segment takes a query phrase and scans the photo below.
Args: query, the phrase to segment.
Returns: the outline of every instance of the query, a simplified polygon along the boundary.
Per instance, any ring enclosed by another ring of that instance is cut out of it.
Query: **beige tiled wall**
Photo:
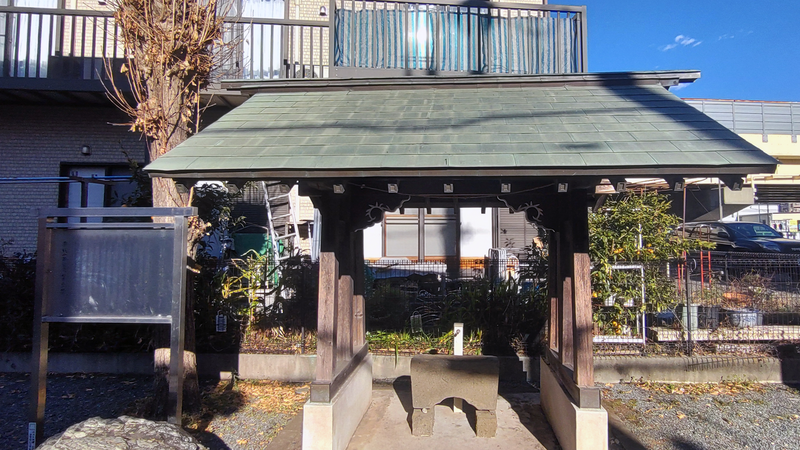
[[[59,177],[62,164],[91,166],[95,165],[126,164],[125,150],[133,158],[142,163],[145,159],[145,144],[137,133],[130,132],[127,126],[114,126],[130,120],[114,107],[84,107],[16,105],[12,108],[0,108],[0,142],[3,142],[2,164],[0,164],[0,177]],[[13,244],[6,251],[36,251],[37,221],[37,208],[58,206],[58,196],[59,188],[57,183],[21,184],[5,184],[0,187],[0,239],[13,240]],[[84,144],[90,146],[92,152],[90,156],[81,155],[81,148]]]

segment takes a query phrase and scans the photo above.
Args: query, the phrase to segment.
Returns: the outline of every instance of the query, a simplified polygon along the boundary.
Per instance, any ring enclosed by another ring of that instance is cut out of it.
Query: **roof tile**
[[[463,89],[436,88],[341,91],[317,91],[257,95],[148,166],[146,170],[158,174],[205,173],[281,174],[286,171],[344,172],[348,170],[381,170],[388,174],[395,170],[420,170],[502,168],[512,175],[515,170],[533,170],[609,168],[633,168],[648,176],[654,168],[674,167],[675,173],[715,173],[721,166],[756,167],[768,170],[776,161],[659,86],[567,86],[486,87]]]

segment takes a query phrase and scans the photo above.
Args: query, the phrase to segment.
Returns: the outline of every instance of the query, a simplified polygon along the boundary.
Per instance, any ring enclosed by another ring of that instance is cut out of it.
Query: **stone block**
[[[542,360],[540,367],[541,403],[542,409],[556,436],[561,447],[565,450],[608,450],[608,416],[606,410],[602,408],[580,408],[575,405],[566,391],[559,382],[553,368],[552,368]]]
[[[433,409],[435,405],[448,398],[457,398],[466,401],[478,410],[478,419],[475,433],[480,437],[491,437],[495,435],[497,425],[495,413],[497,401],[499,378],[499,362],[497,357],[489,356],[421,355],[412,357],[411,365],[412,405],[414,409],[412,416],[412,433],[419,436],[432,435],[434,419]]]
[[[125,416],[119,418],[105,419],[95,417],[71,426],[61,434],[51,437],[40,446],[40,450],[76,450],[80,449],[109,450],[136,448],[155,448],[167,450],[206,450],[205,446],[201,445],[196,439],[178,426],[164,422],[158,422]]]
[[[412,413],[412,434],[416,436],[429,436],[433,434],[433,428],[435,415],[434,408],[415,408]]]
[[[497,425],[496,410],[476,410],[476,433],[477,437],[487,438],[496,436]]]
[[[370,405],[372,392],[372,357],[368,354],[365,358],[351,374],[330,402],[313,402],[309,400],[304,406],[303,419],[302,450],[345,450],[357,427]]]

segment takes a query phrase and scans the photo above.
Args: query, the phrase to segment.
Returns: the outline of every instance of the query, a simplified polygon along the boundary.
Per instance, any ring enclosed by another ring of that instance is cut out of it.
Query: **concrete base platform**
[[[452,398],[435,406],[436,419],[432,436],[413,436],[410,423],[412,407],[409,377],[401,377],[391,385],[375,385],[370,407],[352,438],[347,450],[426,450],[452,448],[462,450],[559,449],[554,433],[545,419],[539,404],[539,394],[530,392],[501,392],[496,406],[497,428],[495,438],[478,438],[475,431],[475,409],[464,402],[464,413],[453,413]]]
[[[359,424],[370,405],[372,390],[372,355],[367,355],[334,397],[328,402],[314,402],[308,401],[303,407],[303,425],[302,450],[345,450]]]
[[[578,408],[569,398],[562,388],[551,368],[543,361],[540,366],[541,400],[543,410],[563,449],[568,450],[608,450],[608,415],[605,409]]]

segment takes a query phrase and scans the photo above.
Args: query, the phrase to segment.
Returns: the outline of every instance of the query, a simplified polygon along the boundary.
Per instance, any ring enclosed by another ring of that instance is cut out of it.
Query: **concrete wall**
[[[636,381],[691,382],[713,382],[724,380],[744,379],[761,382],[788,383],[800,383],[800,359],[783,359],[760,357],[735,358],[717,357],[627,357],[595,357],[595,380],[601,383],[614,383]],[[305,382],[313,380],[316,360],[316,355],[200,354],[197,359],[200,376],[215,377],[235,372],[243,379],[267,379],[296,382]],[[76,354],[50,353],[48,369],[52,373],[113,373],[152,374],[152,354],[116,354],[110,353]],[[539,380],[539,358],[522,358],[504,357],[500,359],[501,369],[501,380],[535,382]],[[373,379],[382,381],[410,375],[410,356],[399,356],[373,355],[372,366]],[[0,359],[0,372],[25,373],[30,371],[30,353],[3,353]]]
[[[316,355],[216,354],[201,354],[197,356],[199,375],[213,377],[235,373],[242,379],[268,379],[295,382],[303,382],[312,381],[315,373]],[[115,373],[152,374],[153,360],[152,354],[80,353],[75,354],[51,353],[49,357],[48,371],[55,373]],[[410,375],[410,356],[399,357],[380,355],[372,355],[372,377],[377,380],[388,380]],[[538,359],[506,357],[500,359],[501,379],[519,381],[535,381],[538,377]],[[3,353],[0,359],[0,372],[25,373],[30,371],[30,353]]]
[[[101,373],[124,374],[153,374],[153,355],[142,353],[77,353],[73,354],[61,353],[50,353],[48,360],[48,372],[55,373]],[[0,358],[0,372],[19,373],[29,373],[31,365],[31,353],[1,353]]]
[[[602,383],[615,383],[635,381],[686,382],[717,382],[723,380],[744,379],[754,381],[773,383],[800,383],[800,359],[782,359],[767,357],[711,357],[595,357],[595,381]]]

